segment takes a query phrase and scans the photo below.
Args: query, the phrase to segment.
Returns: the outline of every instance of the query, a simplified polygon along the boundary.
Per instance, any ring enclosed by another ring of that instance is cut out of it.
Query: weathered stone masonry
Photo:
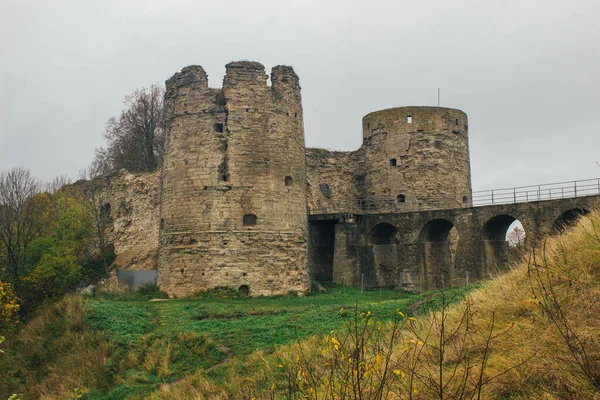
[[[321,149],[307,149],[307,159],[309,186],[309,209],[311,214],[352,212],[357,213],[405,212],[441,208],[468,207],[472,205],[468,140],[468,122],[466,114],[459,110],[436,107],[401,107],[370,113],[363,118],[363,145],[355,152],[334,152]]]
[[[311,279],[356,286],[396,288],[419,291],[486,278],[514,258],[506,242],[506,230],[515,219],[521,220],[526,232],[525,248],[530,248],[557,227],[598,206],[598,196],[486,207],[472,207],[467,116],[460,110],[436,107],[403,107],[373,112],[362,118],[363,144],[357,151],[343,152],[305,148],[299,79],[291,67],[277,66],[271,70],[270,85],[263,66],[254,62],[228,63],[222,89],[209,88],[206,72],[199,66],[186,67],[167,81],[165,158],[158,188],[158,174],[134,176],[123,171],[90,183],[100,192],[112,222],[108,233],[118,254],[117,265],[137,269],[158,267],[158,285],[172,296],[184,296],[216,287],[229,287],[254,296],[308,292]]]
[[[374,213],[358,215],[334,214],[311,216],[311,226],[321,226],[330,224],[336,228],[333,232],[318,231],[322,243],[333,242],[332,246],[323,248],[319,258],[311,264],[320,268],[321,273],[328,275],[335,283],[356,286],[364,282],[365,287],[390,287],[412,291],[421,291],[450,286],[460,285],[491,277],[504,268],[506,264],[518,260],[526,250],[530,249],[552,233],[560,231],[562,226],[572,224],[578,217],[600,206],[600,196],[585,197],[500,205],[422,211],[403,213]],[[520,220],[526,233],[524,250],[510,249],[506,240],[507,229],[516,219]],[[455,241],[450,240],[451,231],[456,231]]]
[[[106,176],[99,177],[89,181],[81,180],[75,183],[73,187],[88,195],[93,192],[93,199],[86,197],[87,201],[93,201],[107,216],[107,226],[105,231],[106,241],[114,246],[117,257],[115,264],[120,268],[139,270],[156,268],[157,249],[159,225],[160,195],[159,188],[160,174],[156,172],[149,174],[132,174],[123,169]]]
[[[222,89],[209,89],[205,71],[199,66],[187,67],[167,81],[166,104],[166,147],[163,167],[159,254],[159,286],[173,296],[181,296],[216,287],[227,286],[255,295],[269,295],[293,292],[308,292],[306,174],[300,90],[298,77],[290,67],[278,66],[272,69],[270,87],[263,66],[254,62],[235,62],[227,65]]]

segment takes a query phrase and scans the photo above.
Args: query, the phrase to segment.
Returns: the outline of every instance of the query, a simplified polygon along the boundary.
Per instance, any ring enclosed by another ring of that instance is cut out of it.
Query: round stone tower
[[[307,231],[306,170],[300,89],[298,77],[291,67],[277,66],[271,70],[271,86],[268,86],[264,66],[255,62],[234,62],[227,65],[222,89],[209,89],[206,72],[199,66],[186,67],[166,82],[166,143],[161,185],[161,216],[159,238],[159,263],[158,286],[172,296],[182,296],[217,287],[229,287],[249,295],[271,295],[292,292],[303,293],[309,290],[307,263]]]
[[[466,207],[471,207],[472,201],[468,139],[468,119],[465,113],[456,109],[436,107],[400,107],[373,112],[363,117],[363,147],[368,165],[365,177],[365,197],[388,199],[396,203],[382,209],[405,211]]]

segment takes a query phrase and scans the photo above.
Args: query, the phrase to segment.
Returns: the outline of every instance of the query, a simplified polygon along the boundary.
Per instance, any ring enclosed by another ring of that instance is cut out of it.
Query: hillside
[[[410,316],[410,305],[427,297],[388,291],[360,291],[348,288],[332,288],[329,293],[306,297],[232,298],[229,292],[213,293],[202,298],[149,302],[146,296],[83,298],[74,295],[46,308],[14,337],[2,344],[0,393],[4,398],[17,391],[24,398],[75,398],[75,388],[83,390],[85,399],[287,398],[390,398],[405,399],[453,398],[592,399],[600,397],[600,214],[593,213],[570,231],[550,239],[515,268],[467,295],[466,301],[451,305],[467,291],[460,289],[436,294],[420,307],[437,307],[435,314],[422,311],[415,317]]]
[[[327,293],[304,297],[284,296],[257,298],[241,297],[236,291],[218,290],[192,299],[147,301],[161,294],[155,291],[116,295],[101,295],[95,298],[72,295],[46,308],[14,337],[5,344],[6,354],[0,360],[0,367],[8,371],[0,385],[0,393],[5,397],[14,392],[24,394],[23,398],[64,398],[78,388],[86,392],[86,398],[126,398],[137,393],[145,397],[165,383],[176,381],[201,369],[215,371],[216,378],[224,368],[214,368],[225,361],[243,359],[257,351],[271,353],[279,346],[338,329],[342,325],[341,307],[351,307],[358,303],[363,308],[379,307],[382,318],[389,318],[397,308],[408,312],[409,306],[424,296],[386,290],[366,291],[362,295],[358,289],[331,287]],[[455,299],[461,298],[462,289],[453,289]]]

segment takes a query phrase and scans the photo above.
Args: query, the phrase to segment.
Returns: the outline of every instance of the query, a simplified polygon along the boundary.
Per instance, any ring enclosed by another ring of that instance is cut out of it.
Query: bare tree
[[[111,118],[107,121],[104,136],[107,140],[107,146],[96,150],[95,158],[90,172],[95,176],[101,175],[114,170],[124,168],[131,172],[154,171],[162,165],[164,142],[163,119],[163,105],[164,89],[156,84],[146,88],[138,89],[124,99],[125,108],[118,118]]]
[[[112,243],[107,233],[113,222],[111,214],[111,206],[104,191],[97,188],[89,188],[82,193],[84,201],[92,222],[92,239],[94,246],[94,251],[102,256],[105,272],[108,276],[109,270],[109,266],[107,262],[107,257],[106,250]]]
[[[7,270],[14,281],[18,280],[21,271],[26,264],[26,250],[28,245],[40,234],[42,227],[40,215],[42,206],[40,201],[35,200],[40,191],[40,183],[31,174],[29,170],[22,167],[16,167],[6,172],[0,173],[0,240],[5,250],[6,256]]]
[[[65,175],[61,175],[57,177],[56,177],[51,181],[49,183],[45,184],[44,190],[49,193],[51,194],[55,194],[56,193],[68,185],[72,183],[70,179]]]

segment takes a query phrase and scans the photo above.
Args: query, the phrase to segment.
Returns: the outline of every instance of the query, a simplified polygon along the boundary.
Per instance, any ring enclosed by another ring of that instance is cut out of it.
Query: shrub
[[[12,287],[9,283],[0,281],[0,335],[14,331],[17,327],[19,323],[19,312],[20,308],[19,301]]]
[[[148,283],[140,286],[134,291],[138,296],[149,299],[158,298],[168,298],[167,294],[159,289],[156,283]]]

